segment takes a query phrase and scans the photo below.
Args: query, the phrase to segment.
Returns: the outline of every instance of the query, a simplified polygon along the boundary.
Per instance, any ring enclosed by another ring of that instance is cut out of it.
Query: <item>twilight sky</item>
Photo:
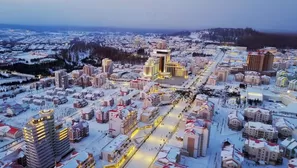
[[[108,26],[130,28],[151,28],[174,29],[193,29],[217,27],[250,27],[262,30],[297,31],[297,0],[0,0],[0,23],[14,24],[43,25],[69,25],[92,26]]]

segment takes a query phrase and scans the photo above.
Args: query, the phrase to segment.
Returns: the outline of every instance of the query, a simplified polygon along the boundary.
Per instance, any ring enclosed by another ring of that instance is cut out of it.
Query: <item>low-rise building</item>
[[[89,109],[84,109],[82,112],[82,116],[81,114],[82,119],[87,120],[91,120],[94,116],[94,111],[95,110],[91,109],[87,108]]]
[[[288,86],[289,82],[287,77],[286,77],[280,76],[282,77],[278,77],[276,80],[276,86],[280,87],[284,87]]]
[[[179,168],[185,168],[187,167],[180,164],[179,163],[181,158],[180,149],[176,147],[168,146],[164,146],[158,154],[153,165],[152,164],[152,168],[160,168],[169,167],[173,166]]]
[[[289,90],[293,90],[296,91],[297,89],[297,80],[295,79],[294,79],[290,81],[288,87]]]
[[[206,102],[200,106],[198,106],[192,110],[194,111],[192,112],[196,113],[198,118],[209,120],[213,120],[212,119],[214,111],[214,104],[211,102]]]
[[[258,139],[263,138],[267,140],[268,141],[273,142],[277,142],[278,138],[278,131],[271,125],[266,124],[258,122],[250,122],[252,121],[248,122],[244,125],[244,129],[242,135],[245,138],[253,138]]]
[[[207,83],[209,85],[216,85],[217,81],[218,81],[218,77],[216,75],[212,75],[210,76],[209,77]]]
[[[126,160],[122,158],[125,158],[130,157],[135,149],[135,146],[131,140],[127,135],[124,135],[120,134],[115,138],[107,145],[102,149],[101,154],[102,159],[111,163],[120,163],[123,159],[123,161]]]
[[[4,136],[15,139],[22,137],[23,134],[21,129],[19,129],[15,127],[11,126],[1,123],[0,124],[0,132],[1,136]]]
[[[224,168],[231,168],[229,167],[236,168],[241,168],[243,163],[244,159],[243,153],[238,149],[234,148],[236,147],[228,141],[225,141],[223,144],[221,154],[221,167]]]
[[[243,151],[245,157],[251,160],[258,162],[262,164],[267,164],[278,165],[282,164],[283,161],[282,156],[282,150],[281,150],[279,145],[277,144],[268,142],[264,139],[258,139],[248,138],[250,139],[246,139],[244,144]]]
[[[228,127],[233,130],[241,130],[243,127],[244,118],[242,114],[240,112],[236,111],[232,111],[228,116]]]
[[[296,158],[297,156],[297,140],[293,138],[287,138],[281,142],[280,145],[280,146],[283,151],[283,157],[285,157],[289,159],[294,158]]]
[[[125,135],[130,133],[135,129],[137,128],[137,112],[131,108],[126,108],[119,110],[119,113],[112,117],[110,117],[109,124],[109,131],[110,135],[114,137],[120,135],[118,134],[123,134]]]
[[[68,133],[70,142],[78,142],[85,137],[87,137],[89,134],[89,124],[85,121],[81,121],[77,122],[73,121],[72,124],[73,125],[69,128]]]
[[[71,158],[70,160],[65,162],[66,163],[57,163],[55,167],[56,168],[95,168],[95,160],[93,156],[93,154],[85,152],[79,152],[81,153],[74,152],[71,154]]]
[[[295,126],[286,119],[282,117],[280,118],[278,118],[274,119],[273,124],[276,128],[278,131],[279,138],[283,139],[289,137],[291,137],[293,132],[295,128]]]
[[[204,104],[204,103],[208,101],[208,96],[203,94],[198,94],[195,99],[195,104],[196,106],[200,106]]]
[[[151,121],[157,117],[159,113],[158,111],[158,107],[148,107],[144,109],[142,113],[140,118],[141,122],[148,123],[153,122]]]
[[[244,79],[244,74],[240,73],[238,73],[234,75],[235,79],[235,81],[240,82],[242,82]]]
[[[244,118],[247,122],[248,121],[260,122],[268,124],[272,124],[272,115],[271,111],[265,109],[259,108],[249,107],[245,109],[244,110]]]

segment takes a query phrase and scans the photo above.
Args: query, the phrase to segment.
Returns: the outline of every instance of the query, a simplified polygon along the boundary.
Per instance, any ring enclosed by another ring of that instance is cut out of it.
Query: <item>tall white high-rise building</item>
[[[108,58],[104,58],[102,61],[102,70],[103,72],[108,74],[109,75],[113,73],[113,61],[112,60]]]
[[[61,88],[65,89],[68,88],[69,83],[68,78],[68,77],[67,73],[65,69],[60,70],[56,71],[55,72],[55,85],[57,88]]]
[[[54,116],[54,110],[42,110],[29,121],[23,129],[24,138],[26,147],[25,154],[26,154],[27,162],[28,167],[37,168],[45,168],[45,167],[49,168],[55,166],[55,162],[60,160],[62,156],[64,156],[70,149],[70,144],[68,134],[68,129],[62,126],[61,124],[55,125]]]

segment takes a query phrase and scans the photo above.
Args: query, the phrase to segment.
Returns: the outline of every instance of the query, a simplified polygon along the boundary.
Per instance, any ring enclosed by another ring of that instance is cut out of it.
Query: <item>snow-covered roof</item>
[[[245,141],[245,145],[248,145],[249,147],[258,148],[264,148],[264,147],[270,151],[270,152],[274,152],[278,153],[280,152],[280,148],[278,144],[268,142],[264,139],[257,139],[249,138],[251,139],[246,139]]]
[[[241,113],[234,110],[232,111],[228,114],[228,117],[230,120],[235,119],[239,119],[241,121],[245,120],[244,119],[243,115]]]
[[[236,161],[236,165],[240,165],[244,160],[244,157],[242,151],[241,153],[238,149],[237,150],[233,144],[231,144],[223,146],[221,153],[221,157],[223,161],[226,160],[230,160],[231,162]]]
[[[261,113],[266,115],[270,115],[271,113],[269,110],[261,108],[255,107],[250,107],[246,108],[243,110],[251,113],[261,112]]]
[[[276,128],[275,128],[271,125],[266,124],[259,122],[254,122],[250,121],[246,123],[244,127],[247,128],[253,129],[257,130],[262,129],[266,132],[277,132]]]
[[[119,148],[120,148],[120,147],[123,143],[124,142],[128,140],[130,138],[126,135],[121,134],[119,135],[114,139],[106,146],[102,149],[102,152],[107,152],[109,153],[114,151]]]
[[[291,123],[286,119],[282,117],[280,118],[276,118],[274,121],[274,126],[278,127],[276,128],[286,127],[291,128],[289,129],[294,130],[295,126],[295,125]]]

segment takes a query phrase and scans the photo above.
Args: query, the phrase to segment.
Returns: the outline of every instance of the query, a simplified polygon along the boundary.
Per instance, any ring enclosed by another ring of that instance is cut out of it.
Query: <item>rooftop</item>
[[[245,141],[245,145],[248,145],[249,147],[258,148],[264,148],[264,147],[268,149],[270,152],[274,152],[278,153],[280,152],[280,148],[278,144],[268,142],[264,139],[257,139],[249,138],[251,139],[246,139]]]
[[[126,135],[123,135],[121,134],[119,135],[108,144],[108,145],[103,148],[102,152],[112,152],[119,148],[121,144],[130,138]]]

